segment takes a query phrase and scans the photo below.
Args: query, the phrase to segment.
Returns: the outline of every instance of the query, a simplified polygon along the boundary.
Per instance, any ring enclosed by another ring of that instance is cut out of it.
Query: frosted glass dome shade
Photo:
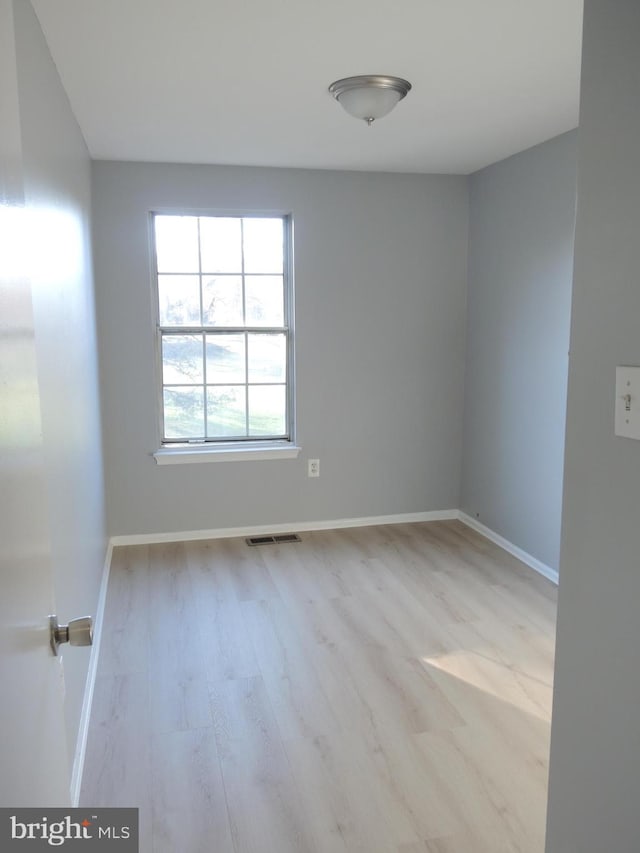
[[[370,124],[375,120],[387,115],[394,107],[408,92],[411,88],[411,84],[407,81],[400,78],[383,75],[365,75],[356,77],[345,78],[335,82],[329,87],[329,91],[349,114]]]

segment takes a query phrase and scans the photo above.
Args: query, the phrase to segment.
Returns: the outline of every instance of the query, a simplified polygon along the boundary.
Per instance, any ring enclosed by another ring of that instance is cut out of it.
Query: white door
[[[28,216],[23,203],[19,108],[16,72],[12,0],[0,0],[0,613],[0,806],[69,806],[69,772],[63,720],[63,689],[59,666],[49,647],[47,614],[54,612],[47,504],[41,440],[40,399],[37,377],[28,254],[38,248],[28,246]]]

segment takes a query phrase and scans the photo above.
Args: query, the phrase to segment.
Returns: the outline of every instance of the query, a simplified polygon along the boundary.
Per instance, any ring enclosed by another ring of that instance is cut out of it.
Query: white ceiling
[[[63,82],[94,159],[232,164],[433,173],[467,173],[577,126],[583,0],[295,0],[32,0]],[[336,78],[370,72],[406,77],[414,88],[390,115],[369,127],[347,115],[326,91]]]

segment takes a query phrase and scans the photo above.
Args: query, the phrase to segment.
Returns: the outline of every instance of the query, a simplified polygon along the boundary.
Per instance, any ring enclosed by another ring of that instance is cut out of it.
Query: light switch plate
[[[640,366],[617,366],[616,371],[615,433],[619,436],[640,440]]]

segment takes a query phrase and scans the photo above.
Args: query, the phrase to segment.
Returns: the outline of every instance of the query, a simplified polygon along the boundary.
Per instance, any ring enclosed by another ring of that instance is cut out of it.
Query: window
[[[290,441],[292,437],[291,372],[291,285],[290,262],[291,228],[289,216],[203,216],[154,214],[153,223],[156,265],[159,364],[161,380],[162,443],[166,446],[190,444]]]

